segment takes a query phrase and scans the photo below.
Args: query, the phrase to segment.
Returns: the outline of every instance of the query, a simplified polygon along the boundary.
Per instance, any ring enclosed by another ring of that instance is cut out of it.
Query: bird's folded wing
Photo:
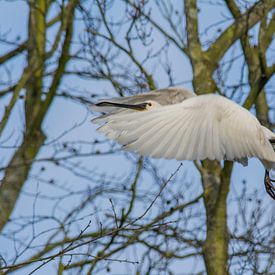
[[[225,98],[218,96],[201,96],[197,97],[193,97],[181,103],[162,107],[146,111],[138,111],[124,112],[111,115],[101,120],[106,123],[98,129],[108,137],[116,140],[123,145],[126,150],[135,151],[142,155],[151,156],[157,158],[174,158],[180,160],[202,160],[207,158],[213,160],[215,159],[220,160],[225,159],[232,160],[255,156],[262,158],[270,158],[274,157],[270,151],[271,146],[265,137],[259,123],[253,115],[243,108]]]

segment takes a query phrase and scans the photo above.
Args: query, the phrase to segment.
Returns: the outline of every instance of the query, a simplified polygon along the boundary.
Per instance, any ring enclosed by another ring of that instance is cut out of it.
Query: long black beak
[[[140,111],[146,110],[147,104],[149,103],[132,104],[127,104],[117,103],[105,101],[97,103],[94,105],[99,106],[110,106],[129,109],[132,109]]]

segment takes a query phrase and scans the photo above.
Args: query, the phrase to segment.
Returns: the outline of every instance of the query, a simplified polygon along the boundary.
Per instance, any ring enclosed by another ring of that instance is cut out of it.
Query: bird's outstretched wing
[[[117,140],[127,150],[138,152],[138,154],[161,158],[184,160],[202,160],[207,158],[211,160],[220,160],[224,159],[231,160],[240,159],[253,156],[270,161],[275,161],[275,154],[270,143],[257,119],[245,109],[241,107],[232,101],[217,95],[203,95],[189,98],[180,103],[166,106],[161,106],[143,111],[139,111],[135,110],[118,112],[101,117],[97,122],[104,123],[98,130],[109,138]]]

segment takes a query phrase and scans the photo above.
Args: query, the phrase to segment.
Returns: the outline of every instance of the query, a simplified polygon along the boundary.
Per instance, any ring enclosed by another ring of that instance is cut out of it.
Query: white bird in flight
[[[246,166],[249,157],[257,157],[266,168],[264,182],[267,193],[275,200],[275,188],[272,183],[274,180],[270,179],[269,171],[275,168],[275,134],[261,124],[248,110],[223,96],[213,94],[197,95],[183,88],[172,87],[165,89],[161,89],[146,93],[125,97],[101,100],[92,106],[92,111],[104,113],[92,121],[102,126],[97,129],[109,138],[115,140],[122,145],[125,150],[133,151],[145,156],[151,156],[155,158],[161,158],[183,160],[224,160],[237,161]]]

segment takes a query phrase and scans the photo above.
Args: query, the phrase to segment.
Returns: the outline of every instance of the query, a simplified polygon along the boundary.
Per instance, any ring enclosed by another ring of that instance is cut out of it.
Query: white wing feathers
[[[268,139],[268,135],[274,134],[267,129],[260,125],[257,119],[245,109],[233,102],[223,97],[216,95],[204,95],[202,96],[192,97],[180,103],[171,105],[161,106],[144,111],[127,110],[103,116],[97,120],[97,123],[106,123],[97,130],[109,137],[116,140],[127,150],[135,151],[142,155],[149,155],[156,158],[175,158],[179,160],[203,160],[207,158],[211,160],[223,160],[221,159],[233,160],[256,156],[261,159],[274,162],[275,160],[275,154]]]

